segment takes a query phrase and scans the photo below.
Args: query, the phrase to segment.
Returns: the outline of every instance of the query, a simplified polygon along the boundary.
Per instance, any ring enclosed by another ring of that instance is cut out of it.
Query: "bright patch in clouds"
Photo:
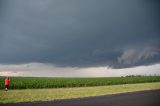
[[[24,74],[20,72],[2,72],[4,71],[0,72],[0,76],[20,76]]]
[[[147,66],[141,66],[129,68],[118,69],[114,69],[106,67],[94,67],[86,68],[68,67],[57,67],[53,65],[49,64],[37,63],[30,63],[28,64],[8,65],[0,65],[0,76],[24,76],[47,77],[109,77],[118,76],[135,75],[160,75],[160,64],[151,65]]]

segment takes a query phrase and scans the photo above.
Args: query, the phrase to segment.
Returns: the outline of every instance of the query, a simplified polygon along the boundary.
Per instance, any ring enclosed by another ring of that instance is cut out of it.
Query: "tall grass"
[[[11,78],[11,83],[9,87],[11,89],[24,89],[41,88],[56,88],[73,87],[77,87],[94,86],[112,85],[123,84],[131,84],[136,83],[153,82],[160,82],[160,76],[143,76],[139,77],[115,77],[97,78]],[[4,78],[0,78],[0,89],[4,89]]]

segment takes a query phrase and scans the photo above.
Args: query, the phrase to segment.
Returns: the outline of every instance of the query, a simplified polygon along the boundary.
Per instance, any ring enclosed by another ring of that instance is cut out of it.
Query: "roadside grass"
[[[6,92],[7,91],[1,90],[0,91],[0,103],[10,103],[25,102],[42,101],[59,100],[63,99],[78,98],[94,96],[107,95],[122,93],[140,91],[149,90],[160,89],[160,82],[157,82],[153,83],[147,83],[131,84],[115,85],[105,86],[87,87],[66,88],[60,88],[36,89],[32,89],[14,90],[10,90]]]

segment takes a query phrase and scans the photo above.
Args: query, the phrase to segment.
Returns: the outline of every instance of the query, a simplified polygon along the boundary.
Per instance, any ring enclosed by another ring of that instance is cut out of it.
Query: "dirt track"
[[[155,90],[153,91],[146,91],[131,93],[118,94],[105,96],[91,97],[79,99],[75,99],[61,100],[57,101],[39,102],[24,103],[8,104],[0,104],[0,106],[160,106],[160,90]]]

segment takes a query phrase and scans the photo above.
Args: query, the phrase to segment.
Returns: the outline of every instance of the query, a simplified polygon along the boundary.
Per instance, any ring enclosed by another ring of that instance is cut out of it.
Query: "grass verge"
[[[67,88],[61,88],[43,89],[33,89],[15,90],[10,90],[6,92],[4,90],[0,90],[0,103],[12,103],[23,102],[40,101],[58,100],[63,99],[75,98],[79,98],[93,96],[108,95],[122,93],[140,91],[149,90],[160,89],[160,82],[155,82],[157,83],[150,83],[132,84],[114,85],[109,86],[105,86],[87,87]]]

